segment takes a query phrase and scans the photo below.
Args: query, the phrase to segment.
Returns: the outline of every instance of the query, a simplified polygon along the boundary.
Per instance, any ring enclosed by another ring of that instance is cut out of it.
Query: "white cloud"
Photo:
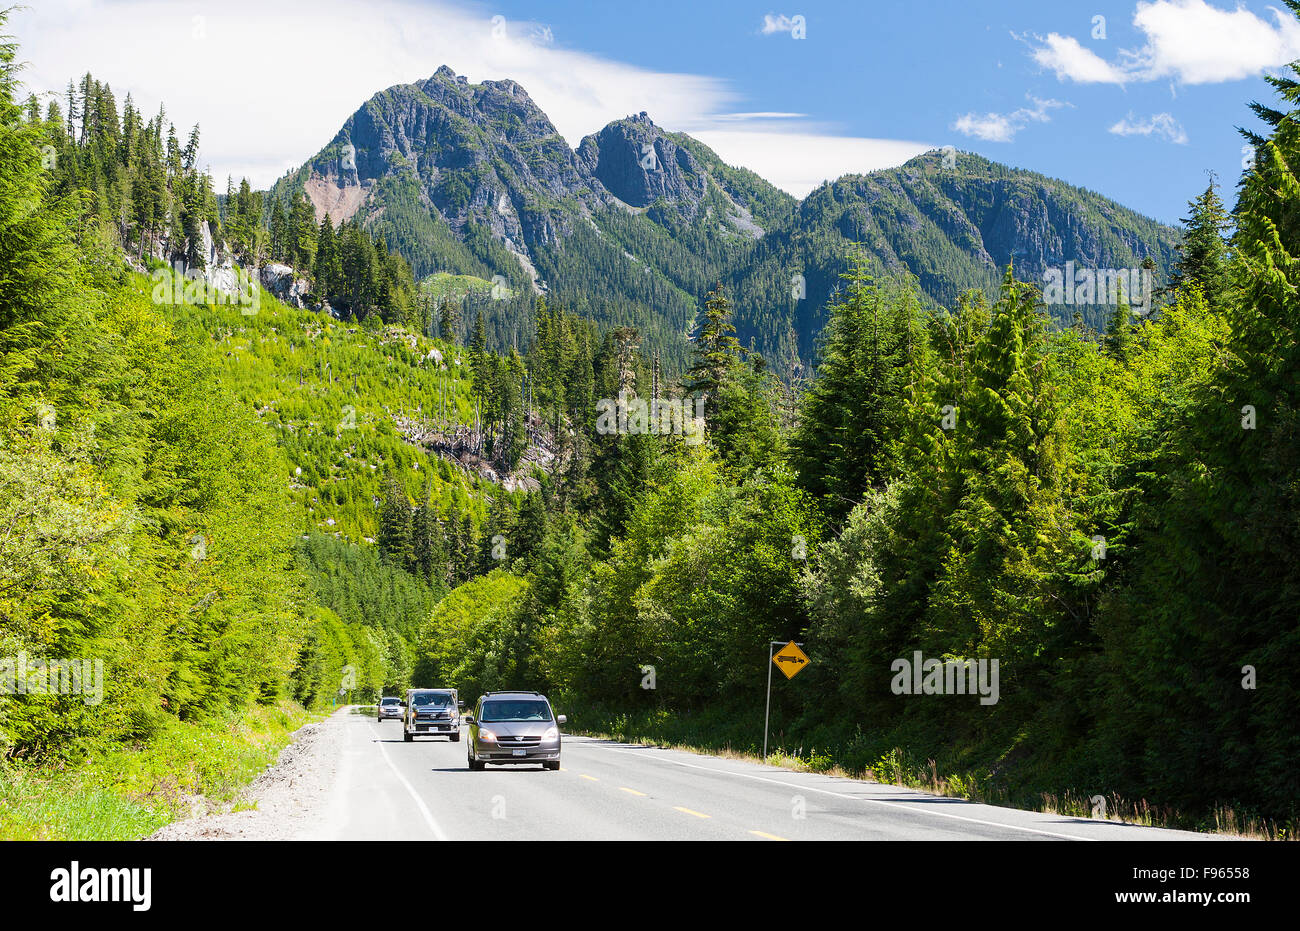
[[[1084,47],[1074,38],[1052,33],[1042,40],[1045,44],[1034,51],[1032,56],[1037,63],[1054,71],[1058,79],[1063,80],[1067,78],[1079,83],[1124,83],[1124,72],[1102,59],[1089,49]]]
[[[769,111],[760,112],[744,112],[713,115],[713,119],[726,122],[739,121],[790,119],[804,118],[806,114],[791,112]]]
[[[1008,114],[1001,114],[992,112],[984,114],[968,113],[957,118],[950,128],[965,135],[993,142],[1011,142],[1019,131],[1032,122],[1050,122],[1049,111],[1070,105],[1053,99],[1045,100],[1029,96],[1034,106],[1030,108],[1020,108]]]
[[[1250,77],[1300,58],[1300,21],[1271,7],[1272,23],[1240,6],[1226,11],[1201,0],[1143,0],[1136,5],[1132,23],[1146,38],[1140,49],[1121,49],[1115,62],[1106,61],[1071,37],[1050,33],[1032,53],[1033,60],[1054,71],[1058,79],[1087,83],[1121,84],[1169,79],[1185,84],[1217,83]]]
[[[792,33],[796,24],[795,20],[783,14],[769,14],[765,15],[761,31],[764,36],[778,33]]]
[[[834,180],[847,173],[860,173],[897,166],[919,154],[934,149],[936,145],[900,140],[826,136],[791,132],[735,130],[705,130],[692,134],[716,152],[726,163],[746,167],[795,196],[802,197],[825,181]]]
[[[511,78],[519,82],[572,146],[610,121],[645,110],[661,127],[708,137],[727,161],[748,167],[792,194],[807,190],[811,174],[831,176],[872,169],[889,153],[895,165],[932,145],[842,137],[804,120],[800,114],[735,111],[743,96],[726,80],[703,74],[658,72],[564,47],[545,24],[508,20],[494,30],[493,17],[454,0],[317,0],[269,4],[258,0],[226,0],[218,6],[162,0],[44,0],[38,5],[15,13],[8,24],[20,43],[20,58],[31,63],[22,77],[30,89],[61,93],[68,81],[88,71],[111,85],[120,103],[130,90],[138,107],[152,115],[163,102],[182,137],[196,121],[202,128],[201,164],[208,165],[220,190],[228,174],[263,188],[325,146],[352,113],[376,92],[395,84],[422,81],[444,63],[473,82]]]
[[[1132,113],[1109,128],[1110,133],[1122,136],[1155,136],[1176,144],[1186,144],[1189,138],[1183,128],[1171,114],[1163,111],[1144,120],[1135,119]]]

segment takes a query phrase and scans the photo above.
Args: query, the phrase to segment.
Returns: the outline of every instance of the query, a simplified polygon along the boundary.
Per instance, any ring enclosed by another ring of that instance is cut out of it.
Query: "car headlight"
[[[480,729],[479,734],[479,739],[486,741],[495,742],[497,739],[496,735],[492,731],[484,729]]]
[[[558,738],[559,734],[558,728],[554,727],[550,727],[543,735],[543,740],[550,740]]]

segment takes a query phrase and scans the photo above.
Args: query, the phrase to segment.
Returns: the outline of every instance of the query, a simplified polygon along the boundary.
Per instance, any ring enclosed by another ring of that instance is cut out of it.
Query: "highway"
[[[377,840],[745,840],[768,843],[792,840],[992,840],[1091,841],[1223,839],[1215,836],[988,806],[882,784],[786,770],[739,760],[565,735],[561,771],[547,772],[538,767],[489,767],[483,772],[467,771],[465,741],[425,737],[404,744],[399,721],[379,723],[371,716],[344,709],[328,718],[324,726],[339,729],[337,774],[310,833],[310,839]]]

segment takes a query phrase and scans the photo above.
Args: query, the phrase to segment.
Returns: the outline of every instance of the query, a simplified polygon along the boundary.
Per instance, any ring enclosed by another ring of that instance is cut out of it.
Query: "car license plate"
[[[517,757],[521,757],[526,756],[526,749],[513,749],[513,755]]]

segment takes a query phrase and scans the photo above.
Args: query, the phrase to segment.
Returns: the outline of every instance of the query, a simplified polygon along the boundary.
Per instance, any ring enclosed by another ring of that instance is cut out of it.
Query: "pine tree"
[[[791,440],[791,457],[804,488],[821,499],[831,513],[843,517],[871,487],[880,487],[890,472],[889,443],[897,432],[911,360],[920,347],[919,300],[910,286],[878,287],[868,271],[868,257],[860,247],[850,253],[848,270],[840,276],[849,284],[838,302],[833,305],[822,337],[821,356],[814,380],[800,409],[798,425]]]
[[[457,556],[460,574],[460,582],[469,581],[477,575],[478,565],[476,555],[478,536],[471,516],[467,511],[462,517],[460,522],[459,549]]]
[[[457,334],[459,323],[459,312],[457,304],[449,299],[444,299],[439,306],[439,338],[454,345],[457,341]]]
[[[425,502],[415,508],[411,523],[411,560],[410,571],[436,590],[446,585],[447,557],[442,527],[430,500],[432,490],[426,487]]]
[[[272,262],[284,262],[288,259],[286,254],[287,240],[287,221],[280,199],[273,200],[269,230],[270,239],[269,244],[269,255]]]
[[[705,418],[710,419],[717,409],[717,393],[727,372],[739,359],[741,350],[738,340],[734,337],[735,328],[731,321],[731,306],[720,285],[706,296],[704,315],[695,338],[694,359],[684,380],[687,392],[705,397]]]
[[[331,301],[335,299],[339,290],[342,274],[336,240],[330,217],[327,213],[321,223],[317,236],[317,250],[312,271],[315,293],[323,300]]]
[[[1190,216],[1183,219],[1186,229],[1179,247],[1180,257],[1173,270],[1171,286],[1175,290],[1189,283],[1196,284],[1211,307],[1220,307],[1228,284],[1228,250],[1224,237],[1231,224],[1223,203],[1217,192],[1215,180],[1212,175],[1208,188],[1197,198],[1189,202]]]
[[[390,474],[384,484],[384,498],[381,509],[377,542],[382,553],[396,565],[405,568],[411,565],[412,509],[405,492]]]
[[[1132,312],[1123,294],[1121,294],[1115,310],[1109,320],[1103,341],[1108,354],[1122,363],[1127,362],[1132,354],[1135,337]]]
[[[1300,530],[1294,518],[1300,511],[1300,443],[1296,412],[1300,405],[1300,212],[1300,83],[1292,75],[1269,80],[1279,92],[1279,109],[1255,105],[1256,112],[1276,114],[1273,133],[1257,141],[1256,161],[1240,180],[1228,286],[1219,291],[1230,337],[1214,351],[1219,364],[1188,405],[1171,406],[1160,424],[1161,446],[1143,469],[1143,498],[1132,543],[1143,553],[1141,563],[1099,623],[1112,672],[1100,690],[1113,698],[1104,706],[1110,757],[1132,761],[1126,789],[1156,794],[1178,807],[1205,809],[1229,799],[1251,798],[1265,809],[1295,817],[1294,759],[1300,752],[1300,732],[1294,712],[1300,688],[1294,675],[1264,684],[1263,670],[1293,668],[1300,662],[1294,631],[1300,611]],[[1216,256],[1214,210],[1205,210],[1203,255]],[[1259,690],[1241,687],[1247,664],[1261,671]],[[1195,292],[1213,261],[1186,275]],[[1169,670],[1207,671],[1172,675]]]

